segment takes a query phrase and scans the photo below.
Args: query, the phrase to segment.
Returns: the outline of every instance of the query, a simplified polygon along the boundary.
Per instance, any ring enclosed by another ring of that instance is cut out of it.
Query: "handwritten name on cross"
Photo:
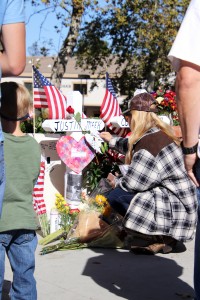
[[[99,131],[103,130],[104,126],[104,122],[100,119],[81,119],[80,125],[75,119],[66,120],[58,119],[56,120],[45,120],[42,125],[42,127],[45,131],[60,132],[79,132],[83,130],[84,131],[95,131],[93,130]]]

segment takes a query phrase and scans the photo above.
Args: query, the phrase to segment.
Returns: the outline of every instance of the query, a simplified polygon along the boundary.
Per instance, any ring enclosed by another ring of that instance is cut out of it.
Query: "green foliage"
[[[20,126],[22,131],[22,132],[27,133],[33,133],[33,122],[31,121],[25,121],[23,122],[22,122]]]
[[[49,41],[45,41],[41,44],[38,44],[38,42],[34,42],[31,47],[28,48],[28,51],[31,56],[45,56],[45,57],[49,55],[50,49],[53,45],[53,43],[52,39],[47,40]]]
[[[68,57],[75,54],[78,58],[78,64],[83,70],[88,69],[95,73],[99,72],[99,76],[104,76],[109,66],[115,64],[117,69],[111,73],[116,79],[117,87],[121,95],[126,95],[129,99],[135,90],[142,86],[151,91],[157,86],[160,78],[166,79],[171,71],[171,67],[167,57],[170,49],[186,10],[191,0],[105,0],[102,5],[102,1],[92,0],[42,0],[38,1],[32,0],[33,5],[41,9],[38,12],[44,13],[46,8],[46,15],[44,15],[44,21],[47,14],[52,14],[56,15],[58,21],[55,25],[56,32],[60,33],[63,27],[67,28],[66,35],[63,39],[63,43],[53,68],[51,78],[58,86],[63,76]],[[45,54],[48,53],[48,48],[39,46]],[[35,51],[38,51],[38,45],[36,45]]]
[[[101,178],[107,178],[108,174],[117,172],[120,173],[118,165],[119,163],[123,163],[118,159],[118,155],[112,155],[106,150],[108,146],[103,145],[104,149],[105,152],[101,154],[97,153],[95,158],[88,166],[84,174],[83,179],[83,186],[85,189],[86,187],[89,194],[96,188]]]
[[[101,166],[94,162],[92,162],[88,165],[90,166],[87,168],[86,174],[84,174],[83,187],[88,189],[89,194],[94,188],[95,188],[102,177],[103,172],[102,171]]]
[[[94,15],[91,21],[86,22],[81,34],[77,50],[77,54],[79,58],[79,65],[95,70],[104,63],[104,67],[101,72],[105,74],[105,70],[112,62],[118,66],[116,76],[121,94],[125,94],[131,97],[135,89],[140,87],[146,80],[146,88],[152,90],[154,86],[158,84],[159,79],[167,77],[171,70],[170,64],[167,58],[170,49],[190,0],[151,0],[147,1],[135,0],[114,0],[112,1],[107,1],[108,5],[104,7]]]
[[[76,121],[76,122],[80,123],[81,121],[81,116],[80,112],[79,112],[75,114],[74,117]]]
[[[103,154],[107,153],[105,152],[108,151],[108,144],[105,142],[101,144],[101,148],[100,149],[102,153]]]
[[[34,132],[33,127],[33,120],[27,120],[29,121],[25,121],[21,123],[21,130],[25,133],[32,133]],[[35,121],[35,133],[45,133],[44,129],[42,128],[42,124],[44,120],[42,117],[37,117]]]
[[[42,117],[37,117],[35,121],[35,132],[38,133],[45,133],[44,129],[42,128],[42,124],[44,120]]]

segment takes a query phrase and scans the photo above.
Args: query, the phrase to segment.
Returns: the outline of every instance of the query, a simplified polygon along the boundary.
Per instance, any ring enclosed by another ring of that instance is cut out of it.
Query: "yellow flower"
[[[65,201],[63,196],[61,194],[57,193],[56,195],[55,193],[56,199],[56,200],[61,201]]]
[[[68,214],[70,212],[70,208],[67,204],[65,207],[65,213]]]
[[[99,194],[97,196],[96,194],[95,201],[98,206],[104,206],[106,204],[107,200],[108,199],[104,196]]]
[[[57,193],[56,196],[55,205],[57,209],[60,213],[68,214],[69,212],[69,208],[67,208],[67,205],[65,200],[63,196],[62,195]]]

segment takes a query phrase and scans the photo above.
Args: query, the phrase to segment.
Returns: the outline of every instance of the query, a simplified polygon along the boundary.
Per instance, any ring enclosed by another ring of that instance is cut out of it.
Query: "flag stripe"
[[[83,111],[82,114],[82,118],[84,119],[88,117],[84,114],[84,113]]]
[[[40,173],[38,177],[38,179],[35,186],[34,185],[33,194],[33,206],[35,210],[38,215],[45,214],[46,212],[46,206],[44,200],[44,195],[43,197],[44,191],[44,184],[45,166],[45,162],[41,162],[40,167]]]
[[[106,90],[104,98],[102,104],[100,108],[100,117],[112,132],[116,134],[121,136],[125,136],[127,132],[127,129],[123,128],[119,128],[113,127],[110,121],[112,117],[116,116],[120,116],[122,114],[121,109],[117,100],[115,92],[110,79],[108,75],[108,73],[106,73]]]
[[[106,124],[107,126],[110,122],[110,119],[114,116],[118,116],[120,115],[119,110],[117,107],[118,105],[115,98],[114,100],[112,94],[109,94],[106,103],[106,107],[107,109],[103,115],[103,120]]]
[[[51,103],[50,105],[52,109],[52,119],[54,119],[56,115],[60,115],[63,113],[61,112],[66,110],[64,104],[65,100],[64,96],[62,96],[58,90],[52,86],[51,87],[47,87],[44,89],[49,91],[48,92],[49,96],[48,99]],[[56,99],[55,104],[54,101],[54,99]],[[54,104],[53,106],[53,102]]]
[[[47,108],[48,106],[48,104],[45,92],[44,93],[44,89],[34,88],[34,107],[37,108]]]

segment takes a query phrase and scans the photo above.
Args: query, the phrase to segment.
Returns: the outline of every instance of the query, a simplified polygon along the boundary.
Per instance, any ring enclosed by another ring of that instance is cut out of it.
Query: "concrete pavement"
[[[39,253],[42,246],[38,246],[36,256],[36,268],[35,275],[37,282],[38,296],[38,300],[116,300],[120,299],[137,300],[172,300],[193,299],[193,262],[194,240],[178,247],[178,253],[162,254],[158,254],[154,256],[138,255],[133,254],[126,250],[102,249],[89,249],[60,251],[42,256]],[[9,299],[7,295],[12,279],[12,273],[8,261],[6,261],[5,284],[5,292],[2,300]]]

